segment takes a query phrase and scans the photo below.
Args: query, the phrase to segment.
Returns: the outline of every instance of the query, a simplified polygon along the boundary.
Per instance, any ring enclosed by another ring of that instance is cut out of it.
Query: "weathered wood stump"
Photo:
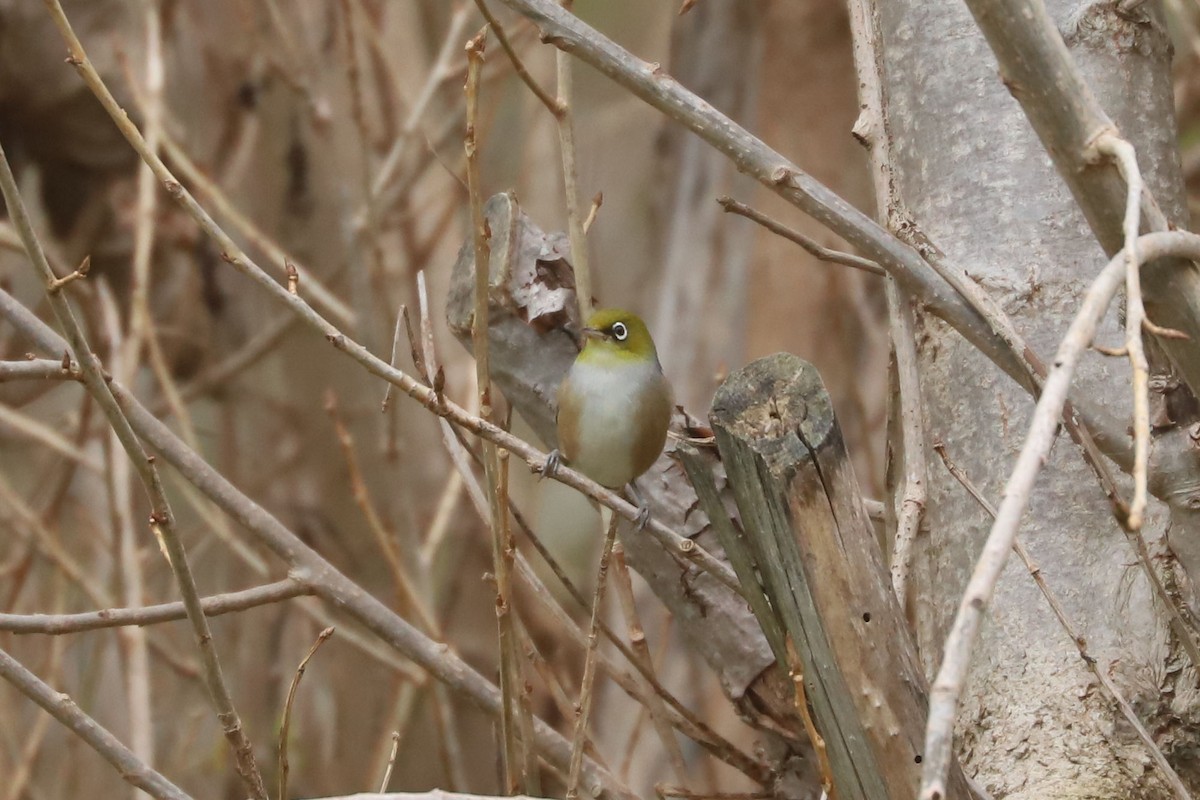
[[[815,368],[796,356],[780,354],[758,360],[731,375],[716,393],[710,418],[725,469],[736,499],[744,532],[724,524],[723,543],[780,664],[797,666],[787,643],[795,650],[816,729],[824,739],[838,796],[844,800],[905,800],[917,796],[927,705],[927,687],[905,619],[891,589],[886,565],[862,503],[860,491],[828,395]],[[965,780],[956,767],[952,780],[950,798],[968,798]],[[706,501],[710,516],[718,512]]]

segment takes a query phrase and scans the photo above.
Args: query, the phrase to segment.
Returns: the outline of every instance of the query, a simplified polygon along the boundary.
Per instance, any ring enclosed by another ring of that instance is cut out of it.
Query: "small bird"
[[[635,314],[617,308],[594,311],[583,329],[584,346],[558,389],[557,429],[559,446],[548,458],[544,473],[551,475],[561,459],[605,487],[617,490],[628,484],[639,504],[638,528],[646,526],[650,512],[633,482],[655,462],[665,445],[673,404],[672,390],[663,373],[652,338],[644,322]]]

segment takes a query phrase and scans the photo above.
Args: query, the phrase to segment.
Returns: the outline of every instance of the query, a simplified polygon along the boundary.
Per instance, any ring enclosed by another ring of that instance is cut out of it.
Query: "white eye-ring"
[[[621,343],[628,338],[628,331],[626,325],[621,322],[614,322],[610,329],[614,338]]]

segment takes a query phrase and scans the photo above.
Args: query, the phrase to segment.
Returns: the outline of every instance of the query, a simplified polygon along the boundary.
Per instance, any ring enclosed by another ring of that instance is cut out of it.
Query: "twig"
[[[391,735],[392,743],[385,770],[384,775],[381,781],[379,792],[382,793],[386,791],[389,784],[399,748],[400,740],[400,733],[395,731]],[[280,800],[287,800],[281,797]]]
[[[686,707],[658,681],[653,671],[646,669],[633,652],[602,619],[599,624],[601,632],[638,672],[650,687],[666,701],[670,708],[668,715],[673,726],[717,757],[761,784],[769,780],[765,765],[750,758],[698,719],[695,713]],[[586,649],[586,640],[563,609],[556,603],[522,555],[517,551],[516,562],[519,577],[528,583],[537,599],[543,602],[550,613],[561,621],[563,629]],[[581,609],[588,610],[591,606],[589,601],[567,576],[561,566],[536,535],[519,510],[510,500],[509,511],[536,550]],[[457,439],[452,436],[447,444],[460,475],[467,484],[472,503],[481,519],[489,520],[488,507],[468,466],[461,465],[465,457],[465,449]],[[645,705],[644,691],[632,677],[615,666],[602,650],[598,650],[599,663],[622,689],[639,703]]]
[[[510,544],[503,539],[503,530],[507,528],[506,501],[502,495],[501,469],[496,444],[485,440],[483,444],[484,471],[486,476],[496,594],[495,610],[498,630],[500,688],[502,693],[501,738],[506,793],[515,794],[530,778],[522,767],[516,724],[519,686],[516,678],[518,670],[516,643],[511,620],[511,585],[509,560],[505,553]],[[487,27],[467,42],[466,115],[466,131],[464,139],[474,251],[474,313],[472,339],[481,420],[494,424],[490,377],[488,347],[490,262],[490,235],[484,215],[478,158],[478,101],[480,73],[484,58]]]
[[[829,800],[836,800],[836,788],[833,781],[833,773],[824,739],[817,729],[809,709],[808,701],[804,683],[803,663],[795,649],[794,643],[789,636],[786,643],[788,676],[792,684],[795,709],[802,720],[806,732],[817,758],[818,769],[821,777],[823,793]]]
[[[769,792],[714,792],[708,791],[697,793],[681,787],[675,787],[657,784],[654,791],[661,797],[674,797],[689,798],[693,800],[763,800],[775,796]]]
[[[588,636],[583,675],[581,681],[579,704],[576,715],[566,793],[566,799],[573,800],[579,796],[579,779],[586,731],[595,692],[594,682],[599,633],[599,624],[607,583],[607,572],[616,537],[618,518],[614,513],[608,523],[597,574],[595,593],[592,605],[591,620]]]
[[[144,163],[139,166],[137,175],[131,281],[129,292],[129,312],[128,331],[123,348],[124,372],[118,371],[118,377],[128,382],[137,371],[143,349],[152,333],[152,318],[150,308],[151,259],[157,231],[156,218],[159,188],[150,167]],[[152,152],[159,153],[163,116],[163,90],[165,82],[162,46],[162,25],[159,0],[144,0],[145,48],[145,66],[142,109],[142,126],[148,149]],[[130,79],[129,84],[136,85],[136,79]]]
[[[130,608],[115,608],[72,614],[0,614],[0,631],[16,634],[44,634],[57,635],[124,626],[144,626],[185,619],[187,611],[181,601]],[[205,597],[200,600],[205,617],[214,617],[314,593],[310,583],[294,578],[287,578],[282,580],[249,589]]]
[[[612,550],[613,576],[614,588],[627,626],[630,643],[634,654],[644,667],[644,671],[654,673],[654,665],[638,613],[629,571],[625,561],[623,545],[618,541]],[[652,689],[646,692],[644,706],[665,749],[675,778],[685,786],[689,785],[684,757],[668,720],[662,698]]]
[[[143,564],[139,555],[133,517],[131,476],[128,461],[111,431],[102,442],[108,469],[105,476],[113,541],[117,543],[119,570],[118,591],[114,592],[134,612],[145,604]],[[150,767],[155,763],[150,669],[146,630],[138,627],[127,626],[118,629],[118,639],[125,663],[123,671],[129,715],[129,742],[134,753]],[[130,350],[119,346],[121,340],[113,339],[113,348],[119,363],[113,367],[120,373],[119,364],[123,353],[129,356]]]
[[[56,294],[73,281],[85,278],[89,273],[91,268],[90,255],[86,255],[83,259],[79,267],[67,275],[61,278],[54,278],[48,283],[47,291],[52,294]]]
[[[569,696],[560,679],[539,649],[537,645],[521,620],[517,618],[517,632],[527,659],[541,679],[555,707],[564,720],[571,720],[575,715],[577,706]],[[592,736],[586,733],[585,749],[588,755],[599,763],[603,763]],[[628,780],[628,774],[621,774],[621,780]]]
[[[603,192],[598,191],[593,198],[589,211],[583,223],[583,233],[586,235],[590,233],[590,230],[596,219],[599,211],[603,203]]]
[[[907,608],[908,594],[908,580],[914,544],[919,532],[927,497],[927,458],[923,406],[917,357],[914,320],[911,305],[890,278],[886,287],[896,379],[897,410],[901,448],[903,482],[893,502],[898,500],[890,566],[893,587],[902,610]]]
[[[727,213],[732,213],[748,218],[770,231],[797,244],[817,259],[846,266],[878,275],[885,276],[887,272],[875,262],[855,255],[834,250],[821,245],[811,238],[728,196],[722,196],[716,200]]]
[[[340,415],[334,393],[330,389],[325,400],[325,409],[332,421],[337,439],[346,461],[353,499],[360,510],[390,570],[397,594],[404,608],[410,610],[423,629],[433,635],[440,636],[440,629],[431,611],[418,593],[413,579],[401,558],[394,541],[394,535],[387,527],[380,516],[372,499],[357,454],[353,438]]]
[[[192,800],[190,796],[163,776],[139,760],[135,754],[110,732],[81,710],[67,694],[55,691],[3,650],[0,650],[0,675],[24,695],[32,700],[78,736],[115,768],[123,780],[161,800]]]
[[[39,715],[32,728],[21,732],[24,742],[17,767],[8,773],[6,791],[3,800],[20,800],[28,796],[29,784],[40,752],[45,741],[46,734],[55,719],[49,715]],[[60,639],[53,642],[48,660],[43,672],[51,682],[59,682],[62,669],[63,655],[66,649],[66,640]],[[61,604],[64,592],[57,593],[56,603]],[[60,587],[66,585],[61,581],[56,581]],[[135,792],[139,797],[141,793]]]
[[[1119,254],[1105,267],[1089,289],[1058,350],[1054,366],[1046,380],[1019,457],[1007,483],[999,512],[965,591],[945,646],[941,665],[931,689],[922,771],[921,798],[925,800],[946,797],[945,779],[952,757],[953,723],[982,618],[993,593],[1037,477],[1053,443],[1074,368],[1090,344],[1098,326],[1126,272],[1125,254]],[[1200,236],[1184,232],[1150,233],[1138,239],[1138,255],[1144,262],[1167,256],[1200,259]]]
[[[138,473],[151,501],[150,527],[161,538],[186,607],[203,665],[206,686],[234,755],[239,774],[253,796],[259,800],[265,800],[267,794],[253,757],[253,752],[224,680],[210,630],[200,607],[199,597],[185,551],[174,530],[174,520],[153,460],[147,456],[125,416],[115,400],[97,358],[91,349],[69,303],[57,293],[49,292],[48,297],[57,319],[66,333],[74,359],[80,366],[84,383],[103,411]],[[20,196],[6,156],[0,147],[0,184],[8,209],[34,267],[48,287],[54,282],[54,277]],[[57,23],[67,27],[66,19],[57,0],[45,0]]]
[[[381,245],[380,217],[377,199],[372,193],[373,165],[371,155],[370,133],[366,115],[364,94],[358,60],[356,15],[351,0],[341,0],[348,80],[350,87],[351,115],[359,140],[357,157],[363,212],[357,221],[360,225],[350,243],[350,261],[354,263],[363,260],[363,269],[355,271],[354,288],[367,291],[357,304],[364,319],[359,331],[369,345],[376,335],[375,324],[380,303],[387,307],[387,293],[383,275],[384,257]]]
[[[288,796],[287,790],[289,767],[287,753],[290,728],[291,712],[300,681],[304,674],[308,663],[325,641],[333,635],[335,628],[327,627],[320,632],[316,640],[300,663],[293,677],[287,694],[280,727],[278,751],[278,793],[277,797],[281,800],[287,800]]]
[[[585,321],[590,317],[593,306],[593,287],[588,254],[588,245],[583,226],[583,212],[581,206],[574,131],[573,88],[572,65],[570,55],[561,50],[556,53],[557,97],[556,105],[558,110],[556,117],[559,137],[571,256],[581,320]],[[569,7],[572,0],[564,0]]]
[[[58,361],[51,359],[31,359],[24,361],[0,361],[0,383],[19,380],[54,379],[68,379],[77,381],[81,380],[81,375],[68,356],[64,360]]]
[[[624,755],[620,763],[619,772],[623,779],[627,780],[635,757],[640,750],[639,745],[644,724],[649,718],[649,705],[644,703],[640,705],[637,717],[634,722],[626,743]],[[669,630],[672,616],[668,613],[664,615],[662,635],[660,639],[658,652],[651,658],[652,665],[656,663],[661,664],[664,655],[670,648]]]
[[[672,725],[712,754],[757,782],[763,783],[770,779],[765,765],[750,758],[730,742],[707,726],[660,683],[653,672],[645,669],[641,661],[601,618],[600,630],[613,645],[640,674],[644,682],[668,703],[667,715]],[[586,650],[587,642],[584,634],[558,604],[553,602],[551,594],[541,582],[528,563],[518,554],[516,565],[519,577],[528,584],[536,597],[553,617],[559,620],[566,634]],[[561,567],[513,507],[512,512],[527,536],[580,608],[587,610],[591,607],[590,602],[566,576]],[[599,664],[619,687],[640,704],[647,705],[641,683],[615,665],[602,650],[597,649]]]
[[[498,451],[499,475],[497,501],[500,508],[500,527],[495,537],[502,547],[499,553],[503,579],[506,583],[503,597],[498,593],[498,600],[505,600],[503,607],[497,602],[496,612],[498,616],[503,613],[505,618],[499,620],[502,629],[509,637],[508,647],[513,669],[513,692],[516,705],[516,720],[518,733],[522,744],[521,785],[529,794],[539,795],[542,791],[536,751],[533,743],[532,724],[533,715],[525,663],[520,657],[521,649],[515,623],[519,618],[510,600],[513,596],[511,576],[517,547],[512,532],[507,509],[512,503],[509,491],[509,454],[505,451]],[[502,574],[497,574],[498,586]]]
[[[1020,540],[1015,538],[1012,544],[1013,550],[1020,558],[1056,617],[1078,651],[1081,658],[1113,700],[1123,715],[1146,746],[1150,756],[1179,800],[1191,800],[1191,796],[1179,777],[1116,685],[1087,649],[1086,638],[1078,633],[1057,597],[1049,587],[1040,569]],[[991,518],[996,519],[997,513],[993,505],[988,501],[960,468],[950,458],[943,443],[938,443],[934,447],[949,472],[968,492]]]
[[[1133,145],[1111,133],[1104,133],[1095,142],[1095,151],[1115,162],[1127,186],[1127,204],[1123,225],[1125,240],[1122,252],[1125,258],[1126,319],[1125,348],[1130,363],[1133,400],[1134,462],[1132,472],[1134,491],[1129,507],[1127,525],[1131,531],[1140,531],[1147,502],[1147,476],[1150,430],[1149,407],[1149,370],[1142,335],[1146,320],[1141,287],[1137,239],[1141,220],[1141,197],[1144,187]]]

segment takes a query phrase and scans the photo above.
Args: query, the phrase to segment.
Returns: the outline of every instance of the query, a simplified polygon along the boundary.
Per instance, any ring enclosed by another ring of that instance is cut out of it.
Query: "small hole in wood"
[[[923,760],[922,756],[918,753],[914,758],[914,763],[919,764],[921,764]]]
[[[871,616],[870,612],[863,612],[862,617],[863,621],[869,623],[871,620]]]

